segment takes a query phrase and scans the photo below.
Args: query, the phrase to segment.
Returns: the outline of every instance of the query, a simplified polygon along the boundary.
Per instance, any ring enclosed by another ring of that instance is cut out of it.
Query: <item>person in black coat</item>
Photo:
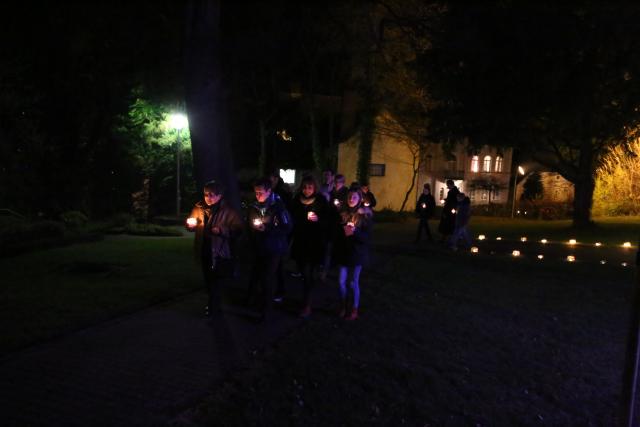
[[[298,271],[302,273],[304,282],[304,301],[300,316],[306,318],[311,314],[311,293],[315,282],[314,273],[315,268],[323,262],[325,254],[326,244],[328,237],[329,222],[332,217],[329,204],[323,194],[319,192],[315,179],[311,176],[307,176],[302,179],[299,191],[292,200],[291,211],[294,226],[292,235],[293,239],[291,250],[291,256],[297,263]]]
[[[430,242],[433,241],[428,221],[433,215],[435,208],[435,200],[431,192],[430,185],[426,182],[423,187],[423,191],[418,200],[417,201],[415,211],[418,216],[419,220],[415,243],[419,242],[421,238],[422,230],[425,230],[427,238]]]
[[[360,294],[359,279],[363,266],[367,264],[369,259],[369,248],[373,214],[370,208],[363,205],[363,197],[358,187],[349,189],[346,205],[339,214],[338,230],[335,235],[334,246],[334,259],[339,268],[339,278],[341,301],[341,306],[339,314],[349,320],[355,320],[358,316]],[[350,275],[349,287],[352,294],[352,308],[347,314],[347,280]]]
[[[443,208],[440,222],[438,230],[441,235],[441,241],[446,242],[449,236],[453,233],[455,226],[455,221],[457,201],[457,196],[460,191],[458,189],[454,184],[453,180],[449,179],[446,182],[448,191]]]
[[[248,218],[251,240],[255,257],[249,286],[248,297],[249,302],[256,294],[256,285],[261,284],[263,299],[262,316],[263,320],[269,315],[273,296],[273,285],[281,258],[288,252],[288,235],[292,229],[292,223],[290,215],[281,199],[271,190],[271,184],[269,179],[257,180],[254,186],[256,201],[249,206],[248,213]]]

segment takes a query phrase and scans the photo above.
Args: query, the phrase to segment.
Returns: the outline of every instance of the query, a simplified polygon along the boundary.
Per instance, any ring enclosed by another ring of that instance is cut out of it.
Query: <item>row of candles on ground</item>
[[[565,258],[567,262],[575,262],[577,258],[573,255],[569,255]],[[523,254],[518,250],[513,250],[511,254],[514,257],[519,257]],[[474,246],[474,247],[469,248],[472,253],[479,253],[479,248]],[[541,260],[545,259],[543,254],[538,254],[537,259]],[[599,263],[603,265],[607,263],[607,261],[602,259]],[[624,267],[625,267],[629,264],[627,262],[623,262],[620,264]]]
[[[578,243],[575,239],[571,239],[565,243],[571,246],[577,245]],[[621,247],[626,248],[631,248],[632,246],[631,242],[624,242],[621,246]],[[540,240],[540,243],[545,244],[549,243],[550,242],[546,239],[544,238]],[[486,236],[482,234],[478,236],[478,240],[485,240]],[[601,242],[596,242],[595,241],[594,246],[599,247],[603,245]],[[522,242],[526,242],[528,241],[527,237],[521,237],[520,240]],[[502,237],[495,237],[498,241],[502,240]]]

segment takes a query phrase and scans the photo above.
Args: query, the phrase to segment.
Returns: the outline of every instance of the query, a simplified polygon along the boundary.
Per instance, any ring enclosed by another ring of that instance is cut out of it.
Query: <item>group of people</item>
[[[446,184],[448,190],[445,198],[439,225],[438,230],[441,235],[441,242],[445,243],[451,250],[457,250],[459,242],[462,240],[464,247],[470,247],[472,241],[468,226],[471,215],[470,199],[455,186],[453,180],[447,179]],[[430,184],[424,184],[422,193],[416,203],[415,211],[419,219],[416,237],[414,243],[419,243],[423,229],[428,240],[433,242],[433,238],[429,226],[428,221],[434,214],[436,205],[434,197],[431,193]]]
[[[220,292],[225,282],[234,278],[234,247],[238,236],[247,231],[253,258],[247,294],[247,305],[260,310],[262,321],[272,314],[273,302],[281,302],[284,295],[284,257],[290,253],[302,278],[303,300],[299,315],[308,318],[312,312],[312,292],[315,282],[315,273],[322,268],[321,279],[326,279],[326,273],[332,265],[337,266],[340,302],[338,314],[349,321],[358,318],[360,298],[360,274],[368,259],[375,197],[366,184],[353,183],[346,188],[344,176],[325,170],[322,185],[318,185],[313,175],[304,176],[298,189],[294,194],[290,193],[276,172],[269,177],[256,180],[253,185],[255,200],[250,203],[244,216],[224,201],[224,189],[220,183],[213,181],[204,184],[202,200],[196,203],[186,224],[188,230],[195,232],[196,259],[200,262],[208,294],[207,315],[212,316],[220,311]]]

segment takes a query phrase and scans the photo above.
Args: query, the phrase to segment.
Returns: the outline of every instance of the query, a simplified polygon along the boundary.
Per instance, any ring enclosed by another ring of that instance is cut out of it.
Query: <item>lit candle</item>
[[[426,203],[422,203],[421,207],[424,209],[426,208]]]
[[[576,256],[571,255],[567,256],[566,260],[569,262],[575,262],[576,258],[574,257]]]
[[[631,247],[631,243],[629,242],[624,242],[622,246],[625,248],[629,248]]]
[[[456,214],[456,209],[452,209],[451,212],[452,214]]]
[[[471,248],[471,252],[474,253],[478,253],[479,251],[478,247],[474,247],[476,246],[472,247]]]
[[[548,242],[548,240],[543,238],[540,242],[543,244],[547,244]]]
[[[527,241],[527,237],[521,237],[521,239],[519,239],[523,242],[526,242]]]
[[[370,203],[369,202],[365,202],[364,205],[365,207],[369,207],[370,205]]]
[[[602,260],[601,259],[600,264],[605,265],[606,264],[606,260]]]
[[[486,236],[482,234],[478,236],[478,240],[485,240]]]
[[[198,222],[197,218],[191,217],[186,220],[186,223],[189,228],[191,228],[196,227]]]
[[[516,250],[513,250],[512,252],[512,256],[516,257],[520,256],[520,251]]]
[[[570,245],[576,245],[577,243],[578,242],[574,239],[570,239],[568,243]]]
[[[338,200],[337,198],[333,200],[333,202],[335,206],[339,206],[340,204],[339,198]]]
[[[536,257],[540,260],[542,260],[544,257],[544,255],[540,254]]]
[[[346,225],[353,228],[354,226],[355,228],[355,226],[354,222],[347,222],[347,223]]]
[[[259,218],[254,218],[253,223],[253,224],[255,227],[259,227],[262,223],[262,220]]]
[[[598,247],[602,246],[602,243],[601,242],[597,242],[596,241],[595,246]]]
[[[313,211],[309,211],[307,214],[307,219],[311,221],[313,221],[316,216],[316,215]]]
[[[501,241],[502,239],[502,237],[496,237],[496,240]]]
[[[622,262],[621,264],[624,268],[625,266],[626,268],[627,264],[626,262]]]

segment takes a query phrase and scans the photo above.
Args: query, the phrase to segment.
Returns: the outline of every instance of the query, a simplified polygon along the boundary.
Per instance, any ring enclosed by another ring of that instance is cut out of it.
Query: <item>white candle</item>
[[[257,227],[261,225],[262,224],[262,220],[259,218],[255,218],[253,221],[253,225]]]
[[[196,226],[197,226],[198,221],[196,218],[192,217],[191,217],[186,220],[186,222],[188,227],[192,228]]]

